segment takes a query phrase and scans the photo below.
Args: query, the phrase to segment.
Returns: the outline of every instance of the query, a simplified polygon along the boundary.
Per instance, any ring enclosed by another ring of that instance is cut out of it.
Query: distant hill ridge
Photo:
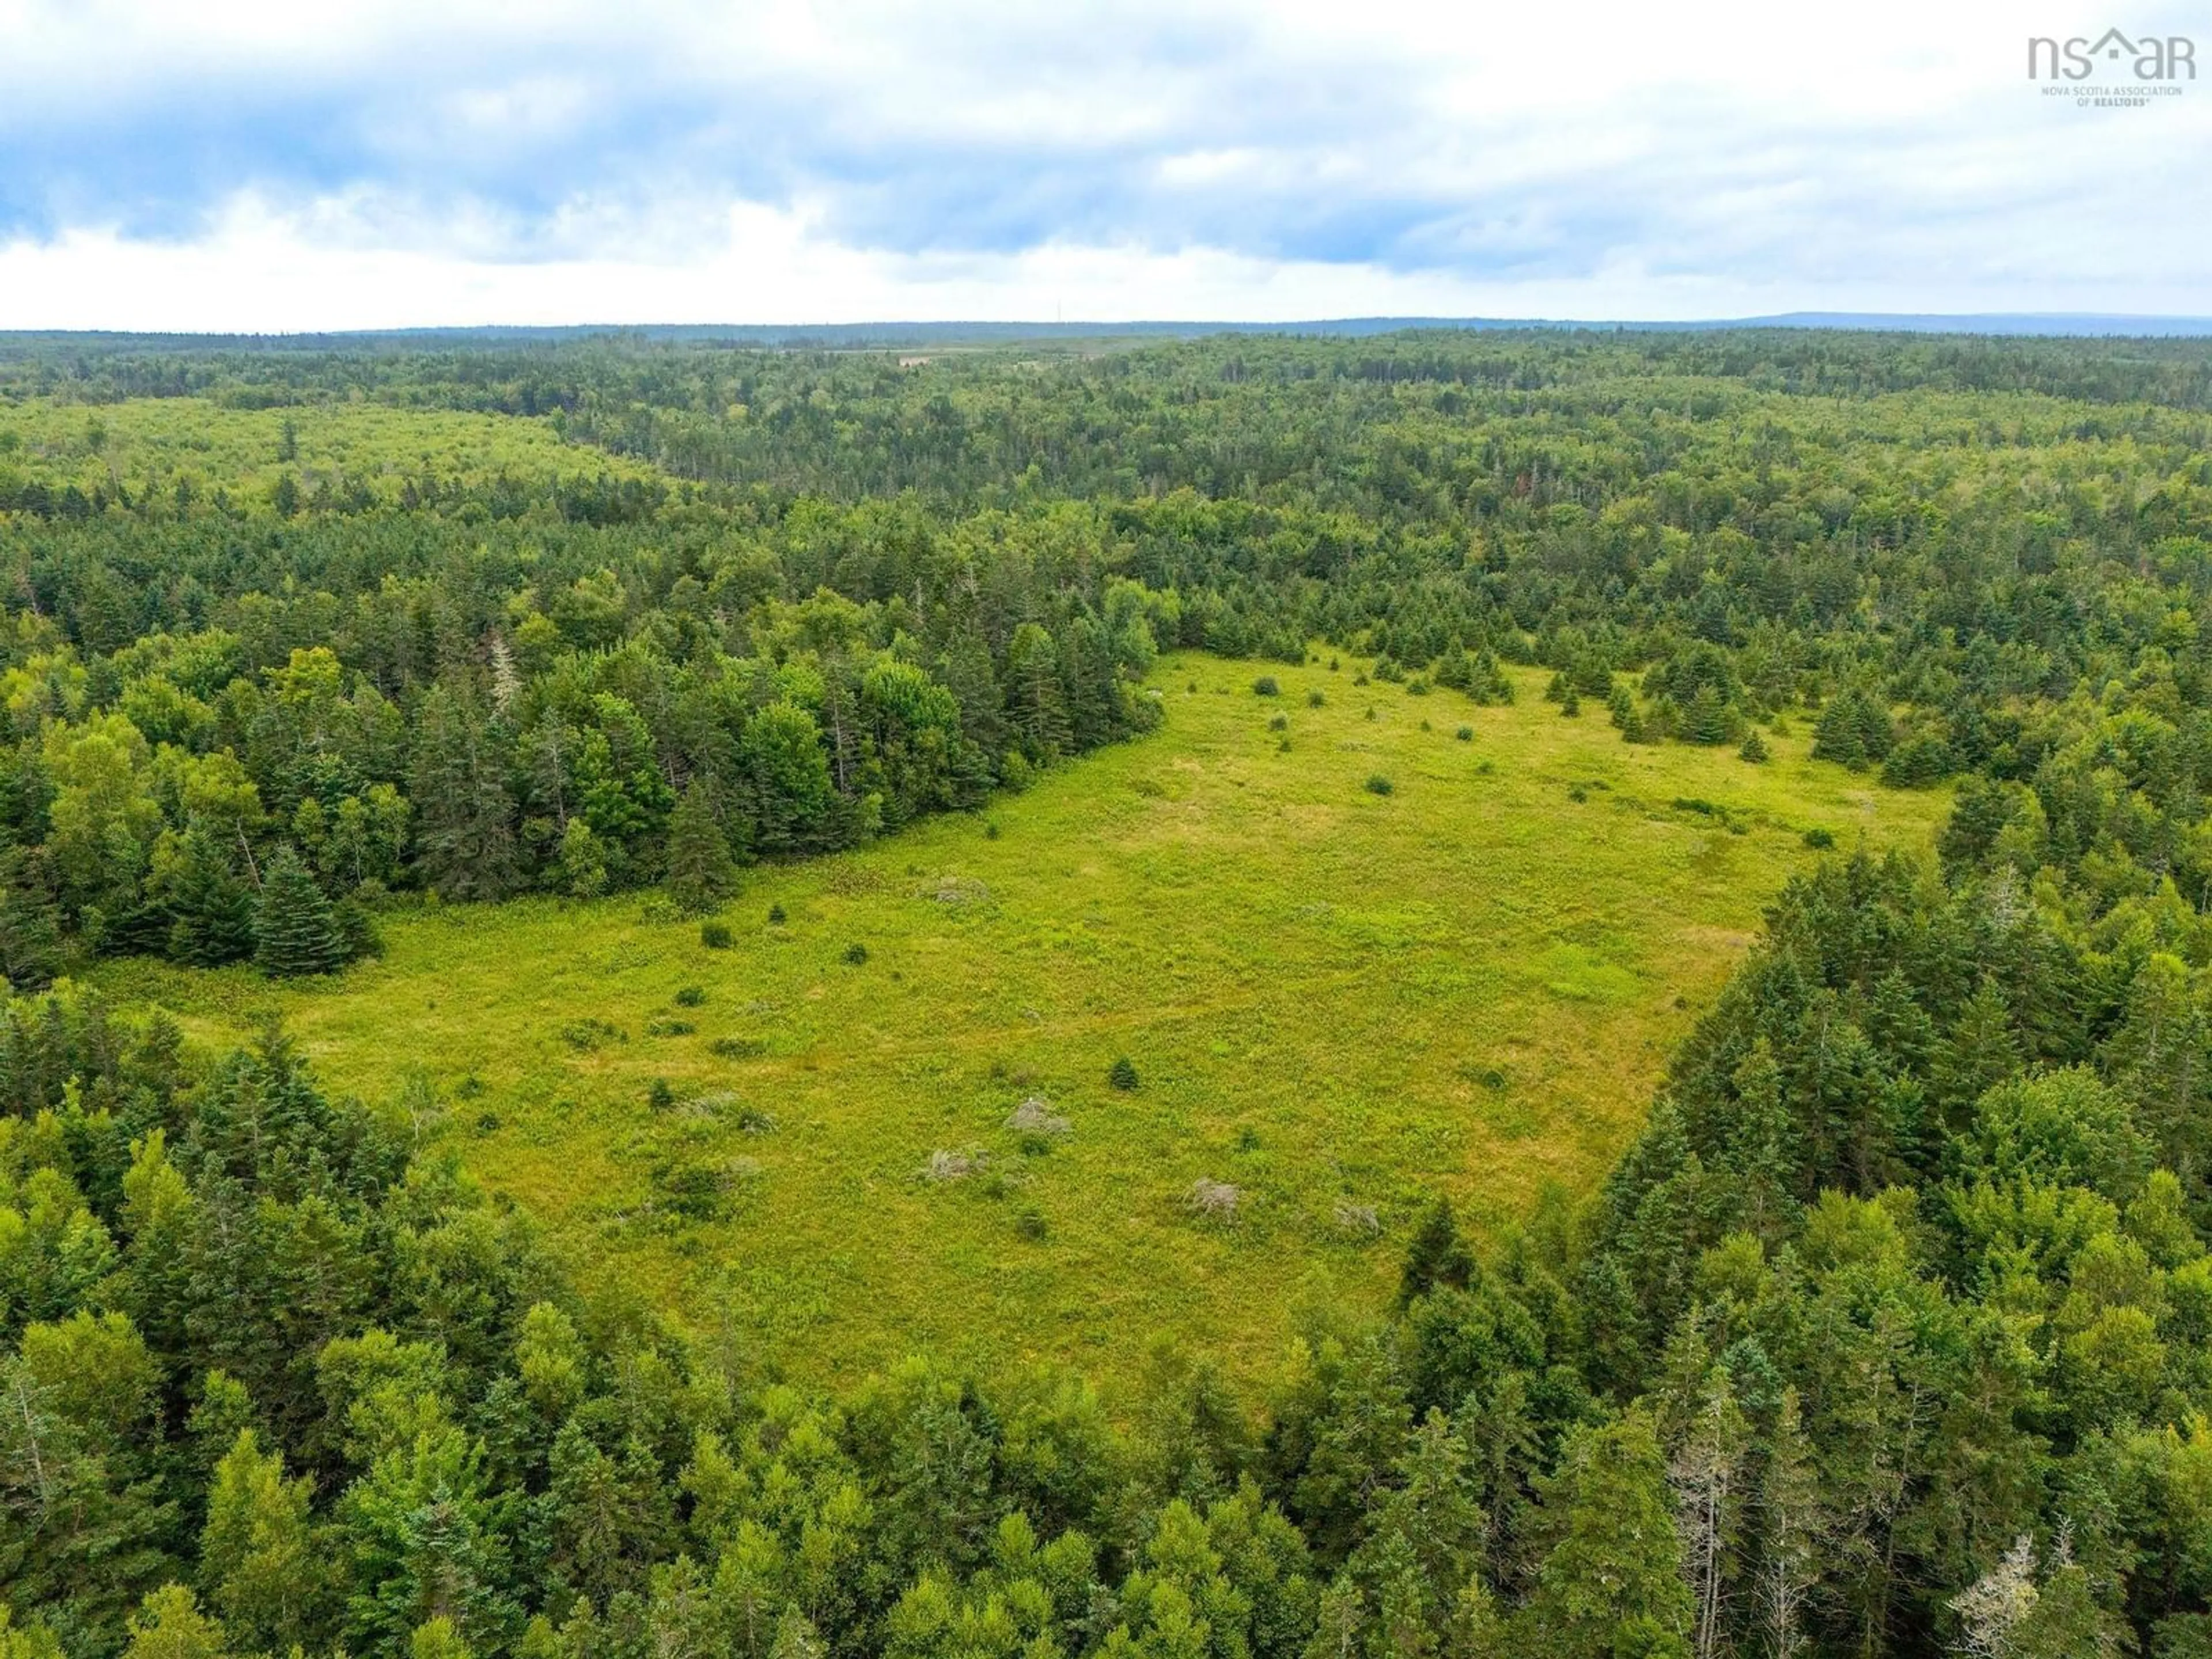
[[[1795,312],[1748,318],[1656,321],[1412,316],[1342,318],[1274,322],[1188,319],[1125,321],[884,321],[834,324],[484,325],[275,334],[204,334],[94,331],[0,331],[0,348],[65,339],[112,348],[227,345],[248,349],[321,349],[359,345],[520,344],[616,336],[666,342],[721,342],[746,346],[852,349],[974,345],[1109,338],[1188,338],[1237,333],[1355,337],[1412,331],[1700,332],[1776,329],[2027,337],[2170,337],[2212,336],[2212,318],[2079,313],[1900,313],[1838,312]]]

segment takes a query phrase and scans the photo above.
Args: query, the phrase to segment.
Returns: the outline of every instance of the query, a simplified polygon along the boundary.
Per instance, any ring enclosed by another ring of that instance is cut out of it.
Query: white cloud
[[[832,321],[902,317],[1298,317],[1388,313],[1668,317],[1812,309],[2212,311],[2211,78],[2163,107],[2100,112],[2039,96],[2024,76],[2027,23],[1994,0],[1935,7],[1886,0],[1814,11],[1715,0],[1688,9],[1565,0],[1540,9],[1288,0],[1025,6],[1003,0],[826,6],[635,0],[618,10],[579,0],[386,0],[317,6],[213,0],[187,9],[140,0],[0,1],[0,326],[312,328],[495,321]],[[2103,0],[2059,0],[2038,29],[2101,33]],[[2185,33],[2185,13],[2154,3],[2131,11],[2131,26]]]

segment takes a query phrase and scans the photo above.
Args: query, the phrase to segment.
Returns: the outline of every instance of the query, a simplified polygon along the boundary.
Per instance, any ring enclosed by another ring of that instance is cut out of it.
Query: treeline
[[[994,787],[1152,724],[1157,706],[1134,685],[1182,621],[1174,598],[1114,577],[1068,580],[1020,549],[972,548],[908,594],[861,605],[824,590],[795,604],[763,595],[758,568],[701,558],[650,594],[605,566],[549,592],[531,585],[512,546],[504,561],[479,548],[434,576],[273,595],[248,591],[215,607],[231,626],[173,634],[148,624],[193,613],[191,558],[170,564],[167,597],[97,565],[58,584],[76,619],[74,642],[39,607],[21,611],[0,696],[12,742],[0,755],[0,968],[20,987],[51,978],[75,951],[156,951],[201,966],[245,957],[328,968],[374,945],[367,911],[402,890],[475,900],[545,890],[580,896],[665,880],[680,906],[703,912],[729,896],[743,862],[845,848],[929,811],[976,806]],[[323,550],[339,561],[364,550],[343,538]],[[316,549],[300,549],[295,574],[313,577]],[[271,942],[277,932],[316,941],[306,951]]]

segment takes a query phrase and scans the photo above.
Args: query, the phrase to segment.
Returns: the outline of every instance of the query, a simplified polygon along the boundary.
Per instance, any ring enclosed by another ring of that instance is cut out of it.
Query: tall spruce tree
[[[514,804],[506,773],[506,744],[497,744],[477,714],[442,686],[434,686],[421,702],[412,756],[411,792],[417,823],[418,865],[428,881],[444,895],[455,898],[497,898],[513,890],[517,879],[517,851],[514,827]]]
[[[708,789],[696,779],[685,790],[672,816],[669,833],[666,884],[671,898],[686,915],[697,915],[710,912],[737,891],[740,876]]]
[[[1665,1461],[1650,1416],[1639,1407],[1601,1427],[1582,1429],[1570,1437],[1559,1473],[1546,1483],[1545,1510],[1554,1540],[1540,1569],[1533,1594],[1522,1611],[1523,1651],[1549,1659],[1613,1659],[1620,1653],[1686,1656],[1694,1610],[1672,1510]]]
[[[255,903],[252,890],[234,874],[227,852],[205,829],[196,826],[185,837],[182,860],[170,885],[169,909],[173,917],[167,949],[171,959],[193,966],[210,967],[245,959],[256,949]]]
[[[288,846],[270,858],[254,923],[255,961],[267,973],[278,978],[336,972],[349,958],[344,937],[331,903],[297,855]]]

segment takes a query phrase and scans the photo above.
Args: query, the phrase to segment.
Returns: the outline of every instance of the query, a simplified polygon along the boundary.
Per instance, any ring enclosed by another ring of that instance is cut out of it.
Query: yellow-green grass
[[[238,504],[265,509],[280,477],[290,474],[306,501],[326,483],[336,494],[357,483],[378,502],[395,502],[409,477],[480,482],[505,474],[526,480],[606,473],[623,477],[659,476],[641,463],[565,443],[548,419],[396,408],[363,402],[256,410],[233,410],[201,398],[139,398],[96,407],[46,400],[0,404],[0,471],[41,480],[55,489],[74,483],[88,495],[97,486],[120,483],[135,497],[149,490],[172,496],[178,479],[187,480],[202,500],[223,489]],[[283,454],[286,426],[292,428],[293,455]]]
[[[1765,767],[1723,750],[1625,745],[1598,711],[1565,719],[1526,674],[1509,709],[1352,682],[1353,673],[1176,657],[1154,674],[1166,711],[1158,733],[1055,769],[987,813],[930,821],[848,856],[756,872],[726,915],[735,944],[721,951],[634,896],[583,905],[550,899],[405,915],[386,921],[387,957],[330,983],[273,987],[243,969],[210,974],[121,963],[100,975],[118,999],[163,1004],[199,1035],[228,1040],[276,1009],[333,1086],[386,1101],[420,1067],[449,1104],[436,1137],[541,1217],[587,1278],[619,1263],[686,1316],[799,1376],[851,1373],[921,1349],[986,1367],[1048,1357],[1123,1376],[1164,1333],[1251,1376],[1275,1361],[1297,1304],[1318,1296],[1372,1307],[1390,1293],[1407,1233],[1431,1194],[1449,1194],[1478,1224],[1520,1212],[1546,1182],[1587,1191],[1635,1132],[1669,1050],[1719,989],[1815,826],[1854,843],[1925,845],[1944,797],[1892,792],[1807,756],[1805,732],[1776,738]],[[735,1163],[731,1213],[703,1224],[674,1223],[655,1206],[654,1164],[674,1156]],[[647,1095],[656,1077],[678,1098],[726,1091],[774,1127],[748,1133],[738,1109],[654,1111]],[[1070,1128],[1024,1143],[1006,1120],[1032,1095]],[[1188,1196],[1201,1179],[1240,1190],[1233,1218],[1195,1213]],[[964,1178],[924,1178],[936,1152],[981,1156]],[[621,1033],[581,1049],[562,1030],[586,1019]],[[1107,1073],[1126,1054],[1141,1086],[1118,1092]],[[718,1057],[714,1038],[759,1044],[757,1057]],[[651,1035],[668,1019],[695,1021],[692,1034]]]

